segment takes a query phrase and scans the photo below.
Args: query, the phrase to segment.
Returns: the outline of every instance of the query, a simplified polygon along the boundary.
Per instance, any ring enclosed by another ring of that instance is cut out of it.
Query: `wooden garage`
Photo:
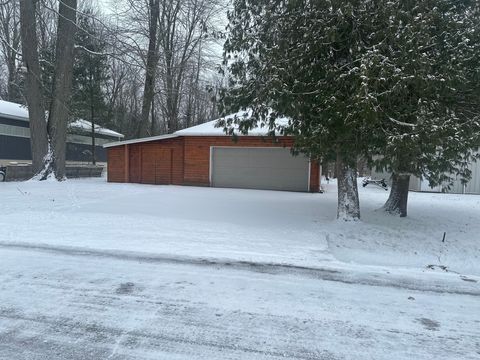
[[[320,167],[318,162],[310,160],[301,155],[295,157],[289,152],[294,140],[290,137],[267,137],[265,129],[253,129],[248,136],[239,136],[235,139],[223,133],[223,129],[215,127],[216,120],[210,122],[182,130],[172,134],[125,141],[105,145],[108,151],[108,182],[125,182],[149,184],[163,184],[205,186],[318,192],[320,188]]]

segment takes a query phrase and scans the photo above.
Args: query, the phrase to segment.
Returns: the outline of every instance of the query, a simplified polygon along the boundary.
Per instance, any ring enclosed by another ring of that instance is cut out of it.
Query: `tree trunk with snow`
[[[336,170],[337,174],[338,190],[338,199],[337,218],[346,221],[355,221],[360,219],[360,210],[358,193],[356,169],[355,167],[350,165],[344,161],[341,155],[337,154]]]
[[[410,174],[401,174],[393,173],[392,178],[392,184],[390,194],[388,199],[384,205],[383,208],[385,211],[391,214],[400,215],[400,217],[407,217],[407,208]]]
[[[32,158],[32,166],[34,174],[38,174],[43,170],[46,157],[49,149],[48,142],[47,125],[45,115],[43,92],[41,80],[41,73],[38,52],[38,41],[36,27],[36,15],[35,2],[30,0],[22,0],[20,3],[20,12],[22,47],[22,58],[27,70],[26,78],[25,95],[29,111],[29,116],[30,138]]]
[[[49,162],[46,167],[44,177],[53,172],[58,180],[63,180],[65,176],[66,150],[66,142],[67,124],[69,113],[69,104],[72,85],[75,35],[77,29],[76,20],[76,16],[77,0],[63,0],[59,2],[59,10],[57,34],[53,96],[49,114],[48,129],[52,151],[52,155]]]

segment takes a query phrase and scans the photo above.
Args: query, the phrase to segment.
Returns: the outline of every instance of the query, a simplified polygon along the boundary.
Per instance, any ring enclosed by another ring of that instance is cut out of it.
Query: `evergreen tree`
[[[356,157],[361,154],[378,166],[385,167],[394,172],[394,180],[405,174],[424,174],[432,182],[439,181],[445,171],[460,170],[472,156],[471,149],[477,144],[478,126],[478,22],[478,6],[474,0],[376,1],[336,1],[282,0],[270,1],[236,0],[230,16],[230,35],[225,46],[225,62],[231,74],[229,90],[223,96],[223,106],[229,111],[253,107],[253,115],[248,119],[234,119],[244,133],[258,122],[267,123],[273,131],[277,115],[286,115],[292,119],[289,124],[276,130],[296,136],[296,149],[314,158],[336,159],[339,184],[339,203],[338,216],[344,218],[359,217],[355,172]],[[389,211],[406,204],[406,200],[389,202]],[[394,199],[403,189],[396,184],[392,193]],[[223,123],[229,129],[232,121]]]
[[[92,162],[94,165],[96,161],[95,148],[95,126],[104,125],[107,109],[104,85],[108,78],[109,69],[106,53],[107,45],[101,28],[95,22],[92,10],[86,9],[79,18],[78,25],[80,29],[77,33],[76,41],[77,51],[74,67],[73,96],[72,113],[74,117],[84,119],[91,122],[91,129],[92,145],[91,150]]]
[[[292,120],[277,130],[286,135],[294,135],[296,149],[315,159],[336,160],[338,181],[338,217],[344,219],[356,219],[360,216],[355,168],[357,156],[368,151],[372,134],[380,131],[380,121],[372,107],[372,98],[366,78],[366,53],[383,39],[381,16],[371,16],[379,8],[372,2],[357,1],[319,2],[304,0],[286,0],[266,1],[236,0],[234,4],[234,10],[230,15],[230,34],[225,46],[225,64],[229,65],[231,76],[229,89],[223,96],[223,106],[229,111],[253,106],[253,116],[248,119],[235,119],[241,131],[246,131],[258,122],[267,123],[273,131],[276,117],[283,114]]]
[[[385,25],[385,41],[374,50],[387,60],[380,68],[384,79],[376,91],[376,102],[383,120],[382,130],[386,133],[380,138],[379,147],[373,152],[378,155],[372,163],[393,173],[391,195],[383,208],[389,212],[406,216],[410,174],[428,179],[431,186],[440,185],[448,186],[457,176],[467,181],[471,175],[467,165],[477,158],[476,150],[480,144],[480,67],[479,7],[478,2],[471,0],[425,0],[388,2],[388,21]],[[372,77],[376,82],[378,77]]]

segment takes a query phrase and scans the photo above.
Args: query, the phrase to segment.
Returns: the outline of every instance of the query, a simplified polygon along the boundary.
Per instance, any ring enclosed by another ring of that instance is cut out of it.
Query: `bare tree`
[[[0,51],[7,70],[7,75],[6,98],[10,101],[17,102],[21,101],[21,96],[19,86],[19,74],[17,68],[21,45],[19,9],[19,0],[11,0],[1,4],[0,9]]]
[[[70,98],[72,84],[73,66],[75,34],[77,30],[76,21],[76,16],[77,0],[60,0],[59,4],[55,59],[55,69],[53,86],[53,97],[50,107],[48,123],[48,132],[50,137],[51,149],[51,154],[49,166],[46,170],[46,176],[49,171],[54,173],[57,179],[61,180],[65,178],[66,142],[66,136],[69,111],[68,105]]]
[[[148,4],[149,16],[149,28],[148,39],[149,43],[148,48],[146,63],[145,76],[144,93],[142,105],[142,109],[139,127],[139,136],[148,136],[148,121],[155,91],[155,82],[158,59],[158,51],[157,36],[160,12],[160,0],[149,0]]]
[[[45,120],[44,96],[43,91],[45,87],[42,83],[39,56],[36,11],[34,2],[29,0],[20,0],[20,13],[23,57],[27,70],[26,97],[29,108],[30,126],[32,150],[32,163],[33,169],[40,179],[46,179],[52,172],[59,181],[65,178],[66,135],[68,114],[68,103],[71,91],[74,48],[74,40],[76,29],[76,16],[77,0],[59,0],[57,34],[56,38],[52,98],[49,108],[48,124]]]
[[[202,60],[202,44],[208,33],[214,26],[211,21],[218,9],[219,3],[213,0],[176,0],[176,1],[163,1],[163,21],[160,26],[159,39],[162,52],[162,69],[163,111],[164,117],[167,123],[168,132],[174,132],[181,126],[179,123],[184,94],[193,91],[192,96],[195,91],[191,86],[197,86],[201,70]],[[192,80],[188,85],[190,89],[185,91],[186,81],[189,71]],[[186,103],[187,111],[190,102],[194,101],[192,97]]]
[[[41,78],[41,73],[38,52],[38,42],[36,24],[37,22],[34,2],[30,0],[20,0],[20,7],[21,30],[22,44],[22,51],[23,61],[26,67],[26,80],[25,95],[29,110],[32,158],[33,173],[38,174],[44,169],[44,162],[47,155],[49,146],[48,142],[47,125],[46,121]]]
[[[158,133],[173,132],[187,125],[195,123],[198,116],[197,109],[213,106],[206,91],[208,84],[204,80],[208,67],[213,67],[206,56],[208,52],[204,50],[208,48],[214,38],[210,35],[216,31],[215,15],[221,10],[220,0],[146,0],[142,1],[126,0],[127,10],[123,9],[118,17],[123,25],[121,33],[134,51],[143,61],[144,75],[142,105],[142,110],[138,120],[138,130],[135,135],[140,136],[154,135]]]

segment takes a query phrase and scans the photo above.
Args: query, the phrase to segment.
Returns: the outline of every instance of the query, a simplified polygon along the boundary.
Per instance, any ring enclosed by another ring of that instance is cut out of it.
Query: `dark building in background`
[[[31,161],[30,134],[28,112],[27,108],[18,104],[0,100],[0,164],[6,163],[10,161]],[[68,162],[91,162],[92,158],[91,151],[92,148],[91,123],[84,120],[76,120],[70,124],[67,137],[67,152],[66,157]],[[108,129],[96,127],[95,131],[96,155],[97,162],[107,162],[107,157],[106,150],[102,147],[105,144],[123,139],[124,135]]]

